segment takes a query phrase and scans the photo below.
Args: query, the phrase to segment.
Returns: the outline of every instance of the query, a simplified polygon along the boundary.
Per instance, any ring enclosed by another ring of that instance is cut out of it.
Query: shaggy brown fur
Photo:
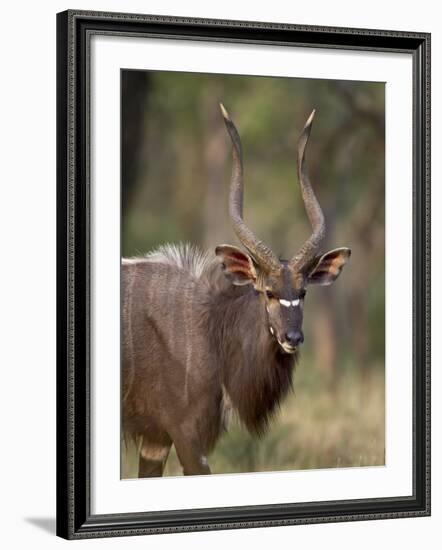
[[[122,411],[124,436],[142,438],[139,477],[161,475],[173,442],[185,474],[211,473],[205,457],[213,448],[222,431],[226,400],[230,402],[249,432],[262,435],[283,397],[291,387],[291,377],[296,355],[285,354],[270,333],[263,298],[251,285],[235,287],[224,277],[219,260],[211,259],[190,248],[164,249],[145,258],[122,261],[122,340],[123,344],[122,371]]]

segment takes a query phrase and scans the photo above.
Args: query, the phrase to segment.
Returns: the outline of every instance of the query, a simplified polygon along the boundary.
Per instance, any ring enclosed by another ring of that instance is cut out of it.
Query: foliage
[[[348,371],[343,376],[337,391],[331,390],[309,372],[310,364],[303,364],[296,376],[295,392],[285,402],[267,434],[261,439],[252,438],[235,418],[209,458],[209,462],[213,473],[234,473],[351,467],[385,465],[384,444],[384,376],[379,368],[365,378]],[[137,461],[135,448],[123,453],[125,468],[122,477],[137,477]],[[165,475],[181,476],[181,468],[173,448],[167,463]]]

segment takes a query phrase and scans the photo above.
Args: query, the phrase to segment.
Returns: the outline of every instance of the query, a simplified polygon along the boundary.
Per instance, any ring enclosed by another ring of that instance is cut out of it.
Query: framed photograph
[[[76,11],[57,14],[58,345],[57,364],[57,534],[68,539],[422,516],[430,514],[430,34]]]

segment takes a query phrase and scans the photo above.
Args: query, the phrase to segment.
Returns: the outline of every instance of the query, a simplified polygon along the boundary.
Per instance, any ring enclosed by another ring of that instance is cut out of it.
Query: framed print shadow
[[[422,516],[430,514],[430,36],[425,33],[321,27],[68,10],[57,15],[57,535],[68,539]]]

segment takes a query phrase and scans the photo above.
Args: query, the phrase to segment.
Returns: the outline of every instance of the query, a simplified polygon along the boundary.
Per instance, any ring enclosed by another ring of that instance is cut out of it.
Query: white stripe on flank
[[[130,370],[128,378],[129,378],[125,393],[123,397],[123,402],[126,400],[132,388],[134,382],[135,376],[134,349],[132,319],[133,288],[135,280],[135,274],[131,274],[127,287],[127,294],[125,297],[123,308],[123,318],[127,320],[128,343],[130,360],[129,365]]]
[[[140,258],[134,257],[136,258],[122,258],[122,264],[125,265],[131,265],[135,264],[144,263],[147,261],[146,258]]]

